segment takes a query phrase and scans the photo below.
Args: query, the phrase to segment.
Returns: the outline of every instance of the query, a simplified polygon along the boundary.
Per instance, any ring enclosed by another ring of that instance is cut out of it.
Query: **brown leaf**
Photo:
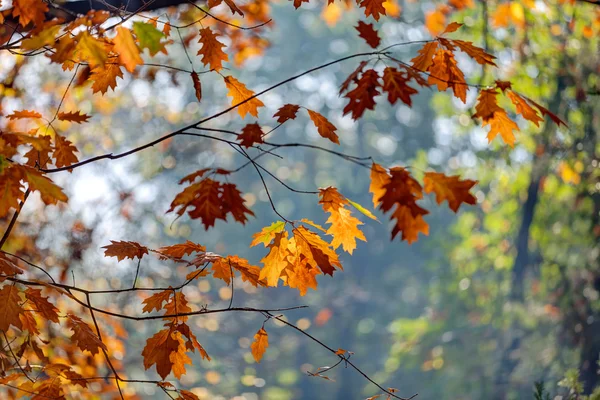
[[[359,32],[359,36],[365,40],[367,44],[373,48],[377,48],[380,44],[381,40],[376,30],[374,29],[373,24],[367,24],[362,21],[359,21],[357,26],[354,28]]]
[[[112,241],[111,239],[111,244],[101,248],[105,249],[105,257],[117,257],[118,261],[121,261],[126,258],[134,259],[136,257],[140,260],[144,254],[148,254],[148,248],[139,244],[140,243],[129,241]]]
[[[210,68],[218,71],[222,69],[222,61],[228,61],[228,55],[221,49],[226,45],[216,39],[218,35],[213,32],[210,27],[200,29],[200,37],[199,42],[202,46],[196,55],[202,55],[202,61],[204,65],[210,65]]]
[[[273,118],[278,117],[277,122],[281,124],[291,119],[295,119],[300,107],[298,105],[290,104],[286,104],[279,108],[277,112],[273,116]]]
[[[238,137],[238,141],[239,139],[241,145],[247,148],[254,146],[254,144],[259,143],[264,143],[263,138],[264,134],[260,126],[256,123],[251,123],[253,124],[248,124],[242,129],[242,133]]]
[[[460,176],[447,176],[442,173],[426,172],[424,179],[424,189],[426,193],[435,193],[437,203],[440,204],[447,199],[450,209],[456,213],[462,203],[476,205],[476,199],[474,195],[470,193],[471,188],[478,182],[471,180],[460,180]]]
[[[308,109],[308,113],[310,118],[313,122],[318,131],[321,136],[328,139],[337,144],[339,144],[339,139],[335,131],[338,129],[332,124],[321,114],[312,110]]]
[[[343,110],[344,115],[351,113],[353,119],[357,120],[362,116],[366,109],[374,110],[375,106],[374,97],[381,93],[377,90],[380,86],[378,73],[372,69],[367,69],[362,75],[357,83],[357,87],[345,95],[349,100],[349,102]]]
[[[107,347],[85,322],[84,322],[78,317],[71,314],[67,314],[67,322],[73,333],[70,340],[77,345],[81,350],[90,352],[94,354],[98,353],[102,349],[106,352]]]
[[[191,74],[191,76],[193,81],[193,85],[195,90],[195,95],[198,101],[200,102],[202,98],[202,93],[201,82],[198,75],[194,70]]]
[[[7,332],[11,325],[22,330],[23,325],[20,316],[24,311],[20,305],[21,299],[19,295],[20,291],[15,285],[4,285],[0,290],[0,331]]]

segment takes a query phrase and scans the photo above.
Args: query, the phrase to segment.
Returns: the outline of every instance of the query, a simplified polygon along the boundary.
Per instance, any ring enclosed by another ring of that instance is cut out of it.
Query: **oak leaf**
[[[177,290],[170,298],[164,307],[167,315],[174,315],[190,313],[193,310],[188,306],[188,302],[183,292]],[[176,322],[187,321],[189,317],[185,315],[181,316],[163,318],[166,320],[173,320]]]
[[[273,118],[277,117],[277,122],[281,124],[291,119],[295,119],[300,107],[298,105],[290,104],[286,104],[281,107],[278,110],[273,116]]]
[[[373,204],[376,208],[380,203],[381,198],[385,195],[386,191],[385,187],[389,182],[391,178],[385,168],[376,163],[373,163],[371,169],[370,178],[371,182],[370,185],[369,190],[373,195]]]
[[[363,38],[369,46],[373,48],[377,48],[380,44],[381,40],[376,30],[374,29],[373,24],[367,24],[360,20],[355,28],[359,33],[359,37]]]
[[[42,116],[39,112],[32,110],[33,111],[27,110],[18,110],[6,116],[10,119],[12,120],[17,119],[27,119],[25,118],[33,119],[37,119],[42,118]]]
[[[368,63],[368,61],[362,61],[352,73],[347,76],[347,77],[340,87],[339,93],[340,95],[348,89],[352,82],[357,82],[357,78],[362,72],[364,68]]]
[[[169,300],[169,299],[173,293],[173,290],[169,289],[154,294],[151,296],[143,300],[142,303],[145,304],[142,311],[145,313],[149,313],[154,310],[159,311],[163,308],[163,303]]]
[[[438,91],[444,91],[449,88],[453,89],[454,96],[466,103],[466,98],[467,84],[465,80],[463,72],[459,69],[453,53],[450,50],[438,49],[433,59],[433,63],[429,69],[430,74],[428,78],[428,83],[437,85]]]
[[[284,229],[274,234],[272,238],[272,242],[267,246],[269,249],[269,253],[261,260],[263,267],[260,271],[258,279],[265,280],[268,286],[276,287],[283,271],[289,264],[288,257],[291,255],[288,246],[289,242],[288,238],[288,234]]]
[[[256,123],[251,123],[253,124],[248,124],[242,128],[242,133],[238,137],[241,145],[247,148],[254,146],[254,144],[259,143],[264,143],[263,138],[264,134],[260,126]]]
[[[253,235],[253,240],[250,245],[250,248],[262,243],[266,248],[276,235],[281,232],[285,229],[285,222],[281,221],[277,221],[264,228],[259,232]]]
[[[462,203],[476,205],[476,197],[468,191],[478,182],[471,180],[460,180],[460,176],[447,176],[442,173],[426,172],[424,178],[424,189],[426,193],[435,193],[437,203],[440,204],[447,199],[449,207],[452,211],[457,212]]]
[[[308,113],[310,118],[313,122],[318,131],[321,136],[330,140],[334,143],[339,144],[339,138],[335,132],[338,129],[332,124],[321,114],[315,111],[308,109]]]
[[[482,65],[489,65],[496,66],[494,60],[496,57],[488,53],[483,49],[473,45],[473,43],[471,42],[455,39],[450,41],[455,45],[462,51],[468,55],[472,58],[478,63]]]
[[[221,204],[224,214],[231,213],[236,221],[244,224],[248,219],[246,215],[254,216],[253,212],[244,205],[245,201],[241,195],[241,192],[237,188],[235,184],[227,183],[222,185],[222,206]]]
[[[134,72],[136,67],[143,64],[143,60],[140,54],[140,50],[137,45],[130,30],[121,26],[117,27],[117,34],[113,41],[114,41],[114,50],[119,56],[120,61],[130,73]]]
[[[204,65],[210,65],[210,68],[218,71],[222,69],[222,61],[228,61],[228,55],[221,49],[226,45],[216,39],[218,35],[213,32],[210,27],[200,29],[200,37],[199,42],[202,46],[196,55],[202,55],[202,61]]]
[[[41,0],[13,0],[12,3],[13,9],[11,14],[15,17],[19,17],[19,22],[23,27],[27,26],[31,21],[36,25],[41,25],[44,21],[46,19],[45,14],[49,9],[47,4]]]
[[[410,96],[419,92],[407,84],[409,79],[405,74],[392,67],[385,67],[383,75],[383,83],[382,90],[388,94],[388,100],[392,105],[399,99],[410,107],[413,104]]]
[[[506,93],[508,97],[516,108],[517,112],[524,118],[532,122],[537,126],[539,126],[539,122],[543,122],[543,118],[540,117],[535,110],[528,103],[525,99],[518,94],[511,90]]]
[[[302,254],[307,259],[309,264],[314,267],[318,267],[324,274],[333,275],[336,268],[343,269],[336,253],[331,248],[329,244],[323,240],[320,236],[309,230],[303,226],[299,226],[293,230],[294,237],[298,253]]]
[[[490,125],[490,130],[487,136],[489,143],[499,134],[505,143],[514,148],[515,138],[513,130],[519,131],[518,125],[508,117],[507,113],[502,108],[494,113],[492,117],[483,121],[483,126]]]
[[[105,257],[117,257],[119,262],[127,258],[133,259],[136,258],[141,259],[143,255],[148,254],[148,248],[139,244],[140,243],[129,241],[115,241],[111,240],[111,244],[110,244],[101,248],[106,249],[104,253]]]
[[[77,37],[77,44],[75,50],[79,58],[89,63],[89,64],[92,69],[99,68],[103,68],[106,62],[108,55],[106,50],[105,43],[89,34],[88,31],[82,31]]]
[[[264,103],[256,97],[254,92],[247,89],[245,85],[233,77],[227,75],[224,79],[226,86],[229,91],[227,95],[232,98],[232,106],[237,106],[238,112],[243,119],[247,113],[255,117],[258,117],[258,108],[264,106]]]
[[[7,276],[12,276],[23,273],[23,270],[20,268],[3,253],[0,253],[0,273]],[[4,278],[0,278],[0,282],[4,280]],[[1,189],[1,182],[0,187]]]
[[[161,254],[163,254],[168,256],[177,258],[181,258],[186,255],[189,255],[195,252],[200,253],[205,252],[206,250],[205,246],[186,240],[186,242],[169,246],[160,247],[157,251]]]
[[[264,327],[257,331],[257,332],[254,336],[254,340],[251,346],[251,352],[256,362],[259,364],[265,352],[269,345],[268,340],[268,335]]]
[[[106,346],[98,336],[92,330],[89,325],[84,322],[78,317],[72,314],[67,314],[67,324],[73,332],[70,340],[77,345],[82,351],[88,351],[93,354],[98,353],[101,349],[105,351],[108,350]]]
[[[60,187],[55,184],[48,178],[36,169],[26,166],[19,165],[14,167],[22,170],[22,178],[28,183],[29,187],[32,191],[37,191],[40,193],[42,201],[46,204],[56,204],[58,201],[65,202],[69,199],[62,191]]]
[[[123,73],[120,66],[116,64],[108,63],[104,67],[92,68],[89,80],[93,81],[92,88],[93,93],[99,92],[102,94],[104,94],[110,89],[114,90],[117,85],[117,78],[123,78]]]
[[[27,288],[24,293],[26,298],[35,306],[35,311],[46,319],[55,323],[59,323],[58,314],[58,310],[53,304],[48,301],[48,297],[42,297],[40,289]]]
[[[428,71],[433,63],[433,58],[436,53],[438,48],[438,43],[435,41],[424,43],[422,48],[418,51],[418,55],[414,58],[411,61],[413,68],[423,72]]]
[[[152,365],[156,365],[156,370],[163,380],[170,374],[173,364],[170,358],[171,353],[177,352],[180,344],[178,340],[172,338],[172,328],[167,328],[158,332],[154,335],[146,340],[146,345],[142,352],[143,362],[145,369],[149,369]]]
[[[198,75],[194,70],[191,74],[192,79],[195,92],[195,95],[198,101],[200,102],[202,98],[202,89],[201,82]]]
[[[62,121],[66,121],[78,123],[82,123],[87,122],[88,119],[91,118],[89,115],[83,114],[79,111],[75,112],[59,112],[57,116],[58,119]]]
[[[133,23],[133,30],[138,40],[141,49],[148,49],[151,56],[153,56],[159,52],[162,52],[166,54],[165,43],[160,41],[166,36],[150,23],[148,23],[137,21]]]
[[[56,133],[55,138],[55,149],[53,155],[55,162],[56,167],[60,168],[71,165],[78,162],[78,158],[75,154],[78,150],[72,143],[64,137]]]
[[[351,113],[353,119],[357,120],[362,116],[366,109],[374,110],[375,105],[374,97],[381,93],[377,90],[380,86],[378,73],[374,69],[365,70],[357,83],[357,87],[350,91],[345,96],[350,100],[343,110],[344,115]]]
[[[19,295],[20,291],[15,285],[4,285],[0,290],[0,331],[7,332],[11,325],[22,330],[23,325],[20,316],[24,311],[20,304],[21,303],[21,299]]]
[[[360,1],[359,7],[364,8],[364,12],[367,17],[371,15],[377,22],[381,15],[386,15],[386,11],[384,5],[387,0],[357,0],[357,2]]]

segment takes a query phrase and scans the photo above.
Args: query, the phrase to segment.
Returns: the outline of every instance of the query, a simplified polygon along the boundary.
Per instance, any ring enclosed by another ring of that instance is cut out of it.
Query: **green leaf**
[[[161,43],[161,39],[165,37],[165,35],[151,24],[142,22],[133,22],[133,29],[139,42],[140,48],[144,49],[148,48],[151,56],[153,56],[164,48],[165,43]]]
[[[376,216],[370,211],[369,210],[358,203],[346,198],[350,204],[360,212],[366,216],[374,220],[379,222]]]

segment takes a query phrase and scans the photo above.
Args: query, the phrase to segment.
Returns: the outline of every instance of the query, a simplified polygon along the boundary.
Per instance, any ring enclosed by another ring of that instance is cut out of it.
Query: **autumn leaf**
[[[367,24],[360,20],[355,28],[359,33],[359,37],[363,38],[369,46],[373,48],[377,48],[380,44],[381,40],[376,30],[374,29],[373,24]]]
[[[24,293],[26,298],[35,306],[35,312],[39,313],[44,319],[55,323],[59,323],[58,313],[59,311],[53,304],[48,301],[48,297],[42,297],[40,289],[27,288]]]
[[[202,61],[204,65],[210,65],[210,68],[218,71],[222,69],[222,61],[228,61],[228,55],[221,48],[226,46],[217,40],[218,35],[213,32],[210,27],[200,29],[200,37],[199,42],[202,46],[196,55],[202,55]]]
[[[89,115],[83,114],[79,111],[75,112],[59,112],[57,116],[58,119],[62,121],[66,121],[78,123],[83,123],[87,122],[88,119],[91,118]]]
[[[525,99],[518,94],[511,90],[511,91],[506,92],[507,96],[511,101],[516,108],[517,111],[522,117],[538,126],[540,122],[543,122],[543,118],[540,117],[537,113],[528,103]]]
[[[425,14],[425,25],[428,30],[432,36],[435,36],[443,34],[444,28],[446,24],[446,16],[440,8],[430,11]]]
[[[167,317],[163,319],[168,320],[173,320],[176,322],[183,322],[187,321],[189,317],[185,315],[179,316],[181,314],[186,314],[192,311],[191,307],[188,306],[188,302],[183,292],[181,291],[176,291],[170,298],[164,307],[167,315],[179,315],[175,317]]]
[[[256,287],[261,286],[265,286],[264,280],[260,276],[260,267],[252,265],[247,260],[237,256],[228,256],[226,260],[230,263],[232,268],[240,273],[243,282],[249,282],[252,286]]]
[[[59,168],[71,165],[78,162],[78,157],[74,154],[77,152],[77,148],[68,140],[62,136],[56,133],[55,138],[55,150],[53,154],[55,161],[55,165]]]
[[[25,50],[36,50],[41,48],[45,46],[54,44],[56,36],[61,29],[61,25],[54,25],[48,27],[44,29],[40,32],[28,38],[23,40],[21,44],[21,48]]]
[[[0,273],[7,276],[13,276],[18,274],[22,274],[24,271],[20,268],[12,261],[6,257],[4,253],[0,253]],[[0,282],[4,280],[4,278],[0,278]]]
[[[456,31],[464,25],[462,23],[452,22],[449,24],[448,24],[441,34],[442,35],[449,33],[455,32]]]
[[[251,352],[256,362],[259,364],[265,352],[269,345],[268,340],[268,335],[266,331],[263,326],[263,328],[259,329],[257,333],[254,336],[254,340],[251,346]]]
[[[77,37],[77,44],[75,50],[81,59],[87,61],[92,69],[99,68],[103,68],[108,57],[104,42],[89,34],[88,31],[82,31]]]
[[[442,49],[438,49],[433,59],[433,63],[429,69],[430,74],[428,78],[428,83],[437,85],[438,91],[444,91],[449,88],[453,89],[454,96],[466,103],[466,98],[467,84],[465,80],[463,72],[459,69],[453,53],[452,51]]]
[[[198,75],[194,70],[191,74],[192,79],[195,92],[195,95],[198,101],[200,102],[202,98],[202,91],[201,82]]]
[[[184,243],[167,246],[162,247],[157,250],[160,254],[163,254],[171,257],[180,258],[186,255],[189,255],[195,252],[201,253],[206,251],[206,247],[188,240]]]
[[[279,108],[277,112],[273,116],[273,118],[277,117],[277,122],[281,124],[291,119],[295,119],[300,107],[298,105],[290,104],[286,104]]]
[[[148,248],[139,244],[140,243],[129,241],[112,241],[111,239],[111,244],[101,248],[105,249],[105,257],[117,257],[119,262],[127,258],[133,259],[137,257],[138,259],[142,258],[144,254],[148,254]]]
[[[152,365],[156,365],[156,370],[163,380],[170,374],[173,366],[173,362],[171,359],[171,353],[179,351],[180,341],[172,337],[172,328],[167,328],[158,332],[146,341],[146,345],[142,351],[143,363],[146,370],[150,368]]]
[[[488,121],[489,119],[493,118],[495,112],[503,109],[497,105],[497,93],[496,89],[485,89],[480,91],[477,102],[476,107],[475,105],[476,112],[473,116],[473,118],[480,118],[484,121]]]
[[[321,136],[330,140],[334,143],[339,144],[339,138],[335,132],[338,129],[332,124],[321,114],[312,110],[308,109],[308,113],[310,118],[313,122],[318,131]]]
[[[513,130],[519,131],[518,125],[510,119],[504,110],[500,109],[494,113],[492,117],[483,121],[483,126],[490,125],[490,130],[487,136],[489,143],[499,134],[504,142],[514,148],[515,138]]]
[[[380,15],[386,15],[386,11],[384,5],[386,0],[357,0],[357,4],[360,1],[359,7],[364,8],[365,17],[372,16],[378,22]]]
[[[357,81],[358,76],[361,74],[364,68],[368,63],[368,61],[362,61],[354,71],[349,75],[347,77],[340,87],[339,93],[340,95],[347,90],[352,83]]]
[[[49,9],[47,4],[41,0],[13,0],[12,3],[13,8],[12,15],[15,17],[19,17],[19,23],[25,28],[31,21],[36,25],[41,25],[45,19],[45,14]]]
[[[20,110],[18,111],[14,111],[6,117],[12,120],[17,119],[24,119],[28,118],[33,119],[37,119],[42,118],[42,116],[39,112],[35,111],[24,110]]]
[[[472,58],[478,63],[482,65],[486,65],[497,66],[494,61],[493,61],[496,57],[487,53],[484,49],[474,46],[472,42],[465,41],[456,39],[450,41],[455,45],[462,51],[468,55]]]
[[[29,187],[32,191],[37,191],[40,193],[42,201],[46,204],[55,204],[60,201],[65,202],[69,199],[62,191],[60,187],[53,183],[52,181],[37,170],[33,168],[25,166],[14,166],[23,172],[22,178],[28,183]]]
[[[462,203],[476,205],[476,197],[468,191],[478,182],[471,180],[460,180],[459,175],[451,176],[447,176],[442,173],[426,172],[424,178],[424,189],[426,193],[435,193],[437,203],[440,204],[447,199],[450,209],[456,213]]]
[[[229,287],[231,281],[234,277],[233,268],[231,264],[227,258],[221,258],[216,261],[212,263],[211,269],[213,273],[214,278],[223,280]]]
[[[253,124],[248,124],[242,129],[242,133],[238,137],[238,141],[239,139],[241,145],[247,148],[252,147],[257,143],[264,143],[263,138],[264,134],[260,126],[256,123],[251,123]]]
[[[93,93],[99,92],[104,94],[110,89],[114,90],[117,85],[117,78],[123,78],[123,74],[121,70],[119,65],[110,63],[101,68],[93,68],[91,71],[90,80],[93,81],[92,88]]]
[[[333,275],[336,268],[343,269],[336,253],[331,249],[330,244],[324,241],[321,237],[303,226],[299,226],[292,231],[295,239],[297,251],[305,257],[310,265],[314,267],[318,267],[324,274]]]
[[[142,303],[145,304],[142,311],[146,313],[150,313],[154,310],[159,311],[163,308],[163,303],[168,301],[173,294],[173,290],[169,289],[156,293],[151,296],[143,300]]]
[[[377,90],[380,86],[378,73],[374,69],[365,70],[357,83],[357,87],[345,95],[349,100],[349,102],[343,110],[344,115],[351,113],[353,119],[357,120],[362,116],[366,109],[374,110],[375,106],[374,97],[381,93]]]
[[[138,40],[139,45],[142,50],[147,48],[151,56],[153,56],[159,52],[163,51],[166,55],[165,45],[166,44],[160,41],[165,37],[164,33],[160,31],[155,27],[152,24],[138,21],[133,23],[133,30]]]
[[[226,86],[229,91],[227,95],[232,97],[232,106],[237,106],[238,112],[243,119],[247,113],[255,117],[258,117],[258,108],[264,106],[263,102],[254,96],[254,92],[247,89],[245,85],[231,76],[224,77]]]
[[[5,168],[0,175],[0,218],[6,217],[11,209],[16,209],[19,207],[19,203],[23,198],[23,191],[21,191],[21,182],[20,184],[21,177],[16,168]]]
[[[245,215],[255,216],[253,212],[245,206],[245,201],[241,195],[241,192],[237,188],[235,184],[227,183],[222,185],[222,207],[225,214],[231,213],[235,220],[243,224],[249,219]]]
[[[114,51],[118,53],[120,62],[130,73],[134,72],[136,67],[143,64],[143,60],[140,55],[140,50],[137,45],[130,30],[121,26],[117,27],[117,34],[113,41],[114,41]]]
[[[326,233],[333,236],[331,246],[335,249],[341,245],[345,251],[351,254],[356,247],[356,239],[366,241],[364,234],[357,227],[363,223],[359,220],[352,216],[350,210],[343,207],[349,203],[335,188],[329,186],[328,188],[319,190],[320,201],[319,202],[323,207],[324,211],[328,212],[330,215],[326,223],[331,225]]]
[[[179,399],[184,400],[200,400],[200,398],[193,393],[189,391],[185,390],[180,390],[179,392],[180,396]]]
[[[263,263],[263,267],[260,271],[259,278],[261,280],[265,280],[268,286],[276,287],[283,271],[289,264],[288,258],[291,254],[288,248],[289,242],[288,235],[285,230],[282,230],[273,234],[273,238],[267,246],[269,249],[269,253],[260,261]]]
[[[23,325],[19,316],[24,312],[20,304],[21,303],[21,299],[19,295],[20,291],[15,285],[4,285],[0,290],[0,331],[7,332],[11,325],[21,329]]]
[[[285,222],[281,221],[276,221],[269,226],[265,227],[259,232],[253,235],[253,240],[250,245],[252,248],[262,242],[266,248],[268,245],[278,233],[282,232],[285,228]]]
[[[412,106],[412,101],[410,96],[419,92],[407,84],[409,78],[403,73],[392,67],[385,67],[383,75],[383,83],[382,90],[388,94],[388,100],[392,105],[399,99],[410,107]]]
[[[380,203],[381,198],[385,195],[386,191],[385,186],[390,182],[390,176],[386,170],[386,169],[379,165],[380,164],[373,163],[371,169],[370,178],[371,182],[370,185],[369,190],[373,195],[373,204],[376,208]]]
[[[557,125],[560,126],[561,124],[565,126],[566,127],[568,126],[565,122],[556,115],[546,108],[527,97],[523,96],[522,97],[534,106],[540,111],[542,115],[547,116]]]
[[[72,314],[67,314],[67,324],[73,332],[70,340],[77,345],[82,351],[88,351],[93,354],[99,353],[100,349],[105,351],[108,350],[106,346],[98,336],[92,330],[89,326],[78,317]]]
[[[438,44],[435,40],[431,42],[427,42],[418,52],[418,55],[414,58],[411,61],[413,68],[414,68],[420,71],[428,71],[430,66],[433,65],[433,58],[436,53],[438,48]]]

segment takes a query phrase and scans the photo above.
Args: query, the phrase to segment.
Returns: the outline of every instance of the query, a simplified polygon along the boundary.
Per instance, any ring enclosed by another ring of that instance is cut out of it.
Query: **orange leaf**
[[[55,163],[56,167],[60,168],[65,166],[69,166],[79,161],[75,153],[77,152],[77,148],[68,140],[62,136],[56,133],[55,140],[55,150],[53,156],[55,159]]]
[[[201,82],[198,75],[194,70],[191,74],[191,76],[193,81],[193,85],[195,90],[195,95],[198,101],[200,102],[202,98],[202,93]]]
[[[376,30],[374,29],[373,24],[367,24],[362,21],[359,21],[357,26],[354,28],[359,32],[359,36],[365,40],[369,46],[373,48],[377,48],[380,44],[381,40]]]
[[[15,111],[11,114],[7,115],[7,119],[8,118],[12,120],[17,119],[23,119],[28,118],[35,119],[42,118],[42,116],[39,112],[35,111],[23,110],[19,110],[21,111]]]
[[[440,204],[447,199],[450,209],[456,213],[462,203],[474,205],[476,204],[476,198],[468,191],[478,182],[471,180],[463,180],[461,181],[459,176],[447,176],[443,173],[427,172],[426,171],[424,179],[424,189],[426,193],[435,193],[437,203]]]
[[[339,139],[335,131],[338,129],[332,124],[321,114],[312,110],[308,109],[308,113],[310,118],[313,122],[318,131],[321,136],[328,139],[337,144],[339,144]]]
[[[543,122],[543,118],[540,117],[537,113],[528,103],[525,99],[515,92],[511,91],[506,92],[508,97],[516,108],[517,113],[521,114],[524,118],[532,122],[537,126],[539,126],[539,122]]]
[[[472,42],[464,41],[455,39],[450,41],[456,45],[459,49],[468,55],[472,58],[478,63],[482,65],[488,64],[489,65],[496,66],[495,62],[493,61],[496,57],[485,52],[485,50],[476,46],[474,46]]]
[[[149,297],[143,300],[142,303],[146,305],[142,308],[144,313],[149,313],[154,310],[159,311],[162,309],[164,302],[168,301],[172,294],[174,293],[173,290],[165,290],[160,292],[156,293]]]
[[[183,292],[177,290],[174,294],[165,305],[164,308],[167,315],[172,315],[183,314],[191,312],[193,310],[188,306],[188,302]],[[188,320],[188,316],[182,316],[163,318],[166,320],[173,320],[176,322],[184,322]]]
[[[189,255],[195,252],[201,253],[206,251],[206,247],[188,240],[185,243],[177,244],[169,246],[165,246],[158,249],[158,253],[164,254],[171,257],[180,258],[186,255]]]
[[[307,263],[314,267],[318,267],[324,274],[333,275],[336,268],[343,269],[336,253],[331,248],[329,244],[323,240],[320,236],[309,230],[303,226],[300,226],[293,230],[297,251],[307,259]]]
[[[356,218],[350,215],[351,211],[343,207],[349,202],[339,194],[336,188],[331,187],[319,190],[320,203],[325,211],[331,213],[326,223],[331,224],[326,233],[334,236],[331,245],[335,250],[341,245],[345,251],[351,254],[356,247],[356,239],[366,241],[364,234],[357,227],[363,223]]]
[[[8,215],[10,209],[16,209],[19,207],[19,203],[23,198],[23,191],[21,191],[21,176],[16,168],[5,168],[0,175],[0,219]]]
[[[464,25],[465,24],[454,22],[453,22],[446,26],[446,27],[441,34],[442,35],[443,35],[447,33],[451,33],[456,31]]]
[[[156,364],[157,371],[163,380],[170,374],[173,364],[170,358],[171,353],[178,351],[180,342],[172,337],[172,328],[167,328],[158,332],[146,341],[146,345],[142,352],[143,361],[145,369],[149,369],[152,365]]]
[[[437,84],[438,90],[443,91],[450,87],[453,89],[454,96],[466,103],[466,98],[467,84],[464,78],[464,74],[459,68],[452,52],[448,50],[439,49],[433,59],[433,63],[429,70],[430,74],[427,81],[431,84]]]
[[[374,207],[377,207],[380,203],[381,198],[386,194],[385,186],[390,182],[390,176],[386,170],[381,166],[379,164],[373,163],[371,168],[370,179],[371,181],[369,190],[373,195],[373,201]]]
[[[504,142],[514,148],[515,138],[513,130],[519,131],[519,127],[515,122],[511,120],[503,109],[495,111],[491,118],[483,121],[483,126],[490,125],[490,130],[487,136],[489,143],[499,134],[500,134]]]
[[[70,340],[75,343],[81,350],[88,351],[93,354],[98,353],[102,348],[105,352],[107,349],[106,345],[101,341],[97,334],[93,332],[89,325],[84,322],[78,317],[71,314],[67,314],[67,322],[73,333]]]
[[[276,234],[282,232],[285,228],[285,222],[281,221],[277,221],[269,226],[265,227],[259,232],[253,235],[253,240],[250,245],[251,248],[261,243],[266,247],[272,241]]]
[[[444,33],[444,28],[446,24],[446,17],[444,13],[440,9],[436,9],[436,10],[425,13],[425,25],[428,30],[432,36],[436,36]]]
[[[279,108],[277,112],[273,116],[273,118],[278,117],[277,122],[281,124],[291,119],[295,119],[300,107],[298,105],[290,104],[286,104]]]
[[[213,263],[211,268],[213,272],[213,276],[214,278],[223,280],[229,287],[232,279],[234,278],[233,267],[227,258],[220,258]]]
[[[57,116],[58,119],[64,121],[68,121],[78,123],[82,123],[87,122],[88,119],[91,118],[89,115],[83,114],[79,111],[75,112],[59,112]]]
[[[213,33],[210,27],[207,27],[200,30],[200,37],[199,41],[202,45],[201,49],[198,51],[197,55],[202,55],[202,61],[204,65],[210,64],[210,68],[218,71],[222,69],[222,61],[228,61],[228,55],[221,48],[226,46],[217,40],[218,34]]]
[[[263,138],[264,134],[260,126],[256,123],[246,125],[242,130],[242,133],[238,136],[238,140],[240,140],[240,145],[241,145],[247,148],[254,146],[254,144],[259,143],[264,143]]]
[[[123,78],[123,74],[121,70],[119,65],[109,63],[102,67],[93,68],[89,79],[93,81],[92,88],[93,93],[101,92],[103,95],[107,92],[110,87],[113,91],[117,84],[117,78]]]
[[[341,94],[348,89],[351,83],[357,81],[357,78],[364,68],[368,63],[368,61],[362,61],[358,66],[346,79],[342,84],[340,87],[339,94]]]
[[[232,97],[232,106],[237,106],[238,112],[243,119],[248,113],[255,117],[258,117],[258,108],[264,106],[264,102],[253,96],[255,95],[253,91],[247,89],[245,85],[231,76],[228,76],[224,78],[226,86],[229,91],[227,95]]]
[[[284,230],[274,234],[272,243],[268,245],[269,251],[268,255],[261,260],[264,266],[260,271],[259,278],[262,280],[266,280],[268,286],[276,287],[283,271],[289,264],[288,257],[290,253],[288,249],[289,241],[287,232]]]
[[[376,89],[380,86],[378,73],[372,69],[364,71],[357,83],[357,87],[345,95],[349,100],[349,102],[343,110],[344,115],[351,113],[353,119],[358,120],[363,114],[366,109],[374,110],[375,106],[374,97],[381,93]]]
[[[356,2],[360,1],[359,7],[364,8],[364,12],[367,17],[371,15],[377,22],[379,19],[381,14],[386,16],[386,11],[383,4],[387,1],[385,0],[359,0]]]
[[[35,311],[46,319],[55,323],[59,323],[58,312],[59,311],[53,304],[48,301],[48,297],[42,297],[40,289],[27,288],[24,293],[27,299],[35,305]]]
[[[251,345],[251,351],[254,358],[257,363],[259,363],[269,345],[268,342],[268,335],[265,329],[261,327],[257,332],[254,337],[254,341]]]
[[[141,57],[139,48],[135,42],[132,34],[130,30],[121,26],[117,27],[117,34],[113,41],[114,41],[114,50],[119,56],[119,60],[131,74],[134,71],[136,67],[143,64],[143,60]]]
[[[31,22],[38,26],[42,24],[46,18],[45,14],[49,9],[46,3],[41,0],[13,0],[12,3],[13,8],[12,13],[13,17],[19,17],[19,23],[24,27],[28,25]]]
[[[65,202],[68,200],[67,196],[63,193],[60,187],[55,184],[51,180],[35,169],[27,166],[17,166],[21,170],[23,174],[22,178],[27,182],[31,190],[40,192],[42,200],[45,204],[55,204],[59,201]]]
[[[148,254],[148,248],[139,244],[140,243],[129,241],[112,241],[111,239],[111,244],[101,248],[105,249],[105,257],[117,257],[119,262],[126,258],[134,259],[136,257],[140,260],[144,254]]]
[[[11,325],[21,329],[23,325],[21,320],[19,317],[24,311],[20,305],[21,301],[19,294],[20,290],[14,285],[4,285],[0,290],[0,330],[6,333]]]
[[[438,43],[434,41],[425,44],[418,52],[418,56],[417,56],[411,60],[412,66],[416,69],[420,71],[427,71],[433,63],[433,57],[437,51]]]
[[[497,93],[496,89],[485,89],[480,91],[475,109],[476,109],[476,113],[473,116],[473,118],[480,118],[484,121],[491,119],[496,111],[502,110],[497,103]]]
[[[555,114],[551,112],[551,111],[529,98],[523,96],[524,100],[525,99],[536,107],[544,116],[548,116],[555,124],[560,126],[560,124],[564,125],[565,127],[569,126]]]

